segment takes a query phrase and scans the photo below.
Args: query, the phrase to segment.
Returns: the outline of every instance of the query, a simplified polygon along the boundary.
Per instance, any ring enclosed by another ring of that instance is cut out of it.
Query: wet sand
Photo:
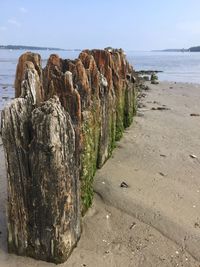
[[[97,172],[94,185],[95,195],[94,204],[83,219],[83,233],[78,245],[67,262],[59,266],[70,266],[75,267],[82,266],[113,267],[117,266],[144,267],[181,266],[200,267],[200,253],[200,154],[199,150],[200,116],[190,116],[191,113],[200,114],[200,85],[179,83],[164,83],[157,85],[150,85],[151,90],[143,93],[142,103],[146,106],[141,107],[131,127],[127,129],[122,140],[118,143],[111,159]],[[2,146],[0,146],[0,232],[0,267],[23,267],[27,266],[34,267],[55,266],[54,264],[37,261],[32,259],[8,254],[6,250],[6,220],[5,216],[6,194],[6,180]],[[119,187],[123,181],[128,187]]]

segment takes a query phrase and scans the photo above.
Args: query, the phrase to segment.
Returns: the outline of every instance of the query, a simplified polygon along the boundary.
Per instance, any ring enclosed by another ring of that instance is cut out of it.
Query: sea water
[[[134,66],[136,70],[153,70],[164,71],[158,74],[160,80],[163,81],[186,82],[187,83],[200,83],[200,53],[198,52],[141,52],[127,52],[127,57],[130,63]]]
[[[178,52],[150,52],[126,51],[128,61],[132,64],[135,70],[153,70],[164,71],[158,74],[160,80],[164,81],[165,80],[170,81],[194,83],[200,83],[200,53]],[[14,82],[17,62],[20,55],[26,51],[20,50],[8,50],[0,49],[0,110],[2,110],[7,103],[14,97]],[[59,55],[60,57],[65,58],[73,59],[77,58],[80,52],[76,51],[53,51],[44,50],[39,51],[33,51],[42,55],[42,63],[43,67],[44,67],[50,54],[55,53]]]

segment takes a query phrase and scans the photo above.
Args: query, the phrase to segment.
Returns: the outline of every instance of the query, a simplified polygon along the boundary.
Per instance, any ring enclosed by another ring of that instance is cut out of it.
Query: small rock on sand
[[[190,157],[193,158],[197,158],[197,156],[193,154],[190,154]]]
[[[196,113],[191,113],[190,116],[200,116],[200,114]]]
[[[164,107],[152,107],[152,110],[160,110],[161,111],[166,110],[170,110],[170,108]]]
[[[128,188],[129,187],[127,183],[123,181],[120,185],[120,187],[124,188]]]

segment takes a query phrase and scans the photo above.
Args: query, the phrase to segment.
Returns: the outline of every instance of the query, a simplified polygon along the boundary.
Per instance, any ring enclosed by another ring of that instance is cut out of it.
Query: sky
[[[110,46],[127,50],[146,50],[172,48],[188,48],[192,46],[200,45],[200,0],[170,0],[166,1],[158,0],[67,0],[0,0],[0,45],[28,45],[50,47],[71,48],[102,48]]]

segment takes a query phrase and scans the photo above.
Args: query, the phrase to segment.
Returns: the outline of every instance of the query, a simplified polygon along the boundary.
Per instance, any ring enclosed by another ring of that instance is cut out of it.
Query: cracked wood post
[[[75,161],[75,135],[70,116],[61,105],[57,96],[37,106],[39,84],[39,77],[36,70],[32,64],[27,64],[27,69],[24,76],[25,80],[21,83],[21,92],[23,96],[12,101],[11,105],[5,108],[2,114],[1,123],[2,137],[4,148],[7,168],[8,188],[8,248],[9,252],[19,255],[30,256],[34,258],[57,263],[65,262],[80,237],[81,229],[80,222],[81,218],[80,213],[80,207],[79,168]]]
[[[51,55],[45,68],[42,69],[40,55],[28,52],[20,56],[16,73],[15,88],[16,98],[2,113],[2,137],[6,158],[8,178],[8,247],[9,251],[19,255],[24,255],[47,261],[58,263],[65,261],[78,241],[81,231],[81,210],[83,214],[92,203],[93,191],[93,179],[96,169],[101,167],[111,155],[115,145],[115,141],[120,138],[125,127],[129,126],[132,121],[135,109],[135,93],[134,70],[128,63],[122,50],[108,49],[104,50],[84,50],[77,60],[63,60],[57,55]],[[79,180],[82,184],[80,189]]]

